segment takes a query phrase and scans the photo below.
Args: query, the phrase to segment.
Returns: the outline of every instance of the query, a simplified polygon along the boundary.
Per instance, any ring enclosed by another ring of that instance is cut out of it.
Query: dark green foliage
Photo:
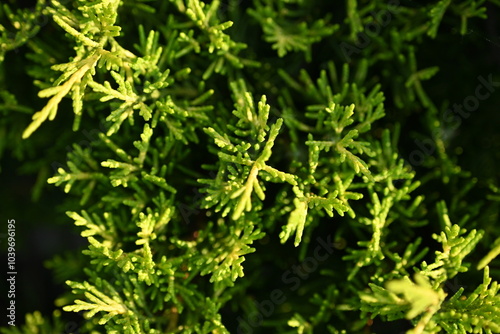
[[[495,37],[467,40],[487,18],[497,12],[498,1],[437,1],[426,3],[409,1],[229,0],[125,0],[40,0],[31,8],[20,8],[16,1],[7,1],[0,6],[0,113],[0,155],[4,162],[6,153],[23,163],[24,173],[40,173],[32,196],[39,199],[49,182],[67,193],[60,207],[89,244],[81,253],[59,255],[46,263],[57,281],[65,281],[69,291],[58,298],[51,321],[37,312],[27,315],[23,326],[1,328],[2,333],[62,333],[67,312],[83,312],[85,320],[78,333],[428,333],[500,333],[497,256],[500,252],[500,230],[496,227],[499,205],[498,172],[474,167],[459,153],[481,148],[453,137],[463,133],[482,137],[479,115],[497,125],[499,117],[489,112],[498,100],[498,76],[484,55]],[[478,62],[462,69],[468,58],[460,52],[476,46]],[[499,162],[498,154],[476,161],[487,167]],[[446,51],[452,52],[458,67],[450,70]],[[454,77],[457,72],[475,82],[469,86]],[[480,104],[480,111],[471,112],[471,101]],[[450,292],[450,281],[458,280],[460,286]],[[65,164],[56,160],[67,150]],[[13,71],[19,78],[8,79]]]

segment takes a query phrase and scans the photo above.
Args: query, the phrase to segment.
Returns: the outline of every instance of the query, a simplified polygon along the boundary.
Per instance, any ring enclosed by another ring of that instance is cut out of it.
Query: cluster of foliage
[[[499,275],[500,229],[495,228],[500,199],[495,172],[477,167],[468,172],[467,144],[454,138],[469,122],[479,127],[478,122],[448,109],[449,102],[459,102],[475,91],[453,75],[492,82],[485,90],[498,86],[487,60],[456,70],[468,60],[462,49],[474,47],[478,54],[488,54],[488,38],[470,38],[500,3],[496,0],[431,1],[427,3],[398,0],[307,1],[303,0],[40,0],[27,9],[14,0],[4,1],[0,8],[0,113],[0,158],[7,153],[22,163],[22,171],[39,175],[32,197],[38,200],[49,182],[67,193],[64,204],[68,224],[73,223],[89,245],[82,251],[47,261],[56,279],[71,288],[57,299],[52,319],[37,312],[27,315],[25,325],[0,329],[5,334],[64,333],[66,312],[81,312],[85,319],[77,333],[362,333],[500,333],[500,299],[498,283],[489,276]],[[483,114],[498,99],[492,94],[479,108]],[[491,165],[496,156],[476,159],[482,167]],[[451,68],[442,50],[450,51],[456,64]],[[69,144],[71,148],[63,161],[59,156]],[[84,132],[89,140],[78,142]],[[486,116],[491,123],[499,116]]]

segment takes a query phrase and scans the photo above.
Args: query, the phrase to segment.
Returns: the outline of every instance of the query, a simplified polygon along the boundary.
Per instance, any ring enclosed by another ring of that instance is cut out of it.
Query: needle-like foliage
[[[45,263],[58,283],[66,283],[68,291],[57,299],[51,321],[37,312],[26,315],[25,323],[0,329],[5,334],[63,333],[68,312],[79,313],[83,322],[73,333],[159,334],[170,333],[410,333],[499,333],[500,327],[498,284],[500,247],[498,174],[487,177],[478,172],[481,162],[467,165],[460,156],[466,150],[453,141],[469,129],[460,125],[471,116],[472,103],[485,108],[495,99],[493,92],[499,86],[497,74],[468,73],[470,59],[462,55],[462,48],[490,8],[500,5],[497,0],[445,0],[422,4],[413,1],[229,0],[39,0],[29,9],[12,0],[0,4],[0,158],[9,153],[23,163],[18,171],[39,174],[32,198],[44,201],[46,183],[60,188],[64,200],[53,212],[61,221],[74,226],[85,243],[84,250],[57,255]],[[445,48],[462,62],[452,69],[442,58]],[[461,76],[477,79],[483,85],[467,92]],[[459,95],[462,109],[453,101]]]

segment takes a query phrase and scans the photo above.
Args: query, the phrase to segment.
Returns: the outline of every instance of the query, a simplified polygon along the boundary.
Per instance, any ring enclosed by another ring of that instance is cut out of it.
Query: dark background
[[[11,110],[2,110],[0,145],[0,169],[0,245],[2,257],[2,268],[6,267],[6,236],[7,220],[16,219],[16,265],[17,269],[16,294],[16,324],[24,323],[24,313],[40,310],[46,316],[54,310],[54,301],[62,292],[67,290],[62,282],[55,282],[53,272],[44,267],[44,262],[63,252],[82,249],[87,244],[72,225],[72,221],[64,213],[66,207],[62,204],[68,196],[59,189],[42,181],[54,174],[52,163],[65,164],[68,148],[65,143],[78,142],[87,138],[80,132],[73,133],[67,129],[72,122],[71,106],[67,104],[58,114],[54,122],[46,122],[26,141],[20,140],[21,133],[29,123],[30,115],[26,113],[15,113]],[[444,19],[435,40],[428,39],[419,47],[418,60],[420,67],[439,66],[440,70],[436,76],[426,83],[426,91],[440,109],[442,103],[462,103],[464,98],[474,93],[478,74],[486,78],[491,72],[495,82],[500,82],[500,28],[498,7],[488,4],[488,20],[473,20],[465,37],[456,33],[455,21],[449,23]],[[449,152],[460,152],[457,163],[479,180],[476,190],[471,193],[471,200],[488,192],[488,184],[498,184],[500,173],[500,86],[487,100],[481,101],[480,106],[452,135],[449,145]],[[0,70],[0,89],[7,89],[16,95],[22,104],[31,106],[35,111],[43,107],[44,101],[36,96],[38,88],[27,85],[31,80],[24,72],[26,49],[23,47],[8,54]],[[387,91],[386,119],[395,119],[403,124],[399,147],[403,158],[408,159],[412,151],[416,149],[413,133],[426,133],[421,114],[415,113],[408,117],[400,113],[390,100],[391,91]],[[438,191],[440,195],[447,195],[439,182],[431,182],[419,191],[426,192]],[[311,72],[319,71],[319,62],[306,65]],[[18,4],[27,8],[33,7],[34,1],[23,1]],[[5,278],[0,285],[3,302],[6,291]],[[428,172],[423,166],[414,168],[421,176]],[[332,56],[313,52],[313,57],[324,58]],[[492,210],[491,221],[496,221],[498,215]],[[381,83],[386,84],[389,79],[380,76]],[[41,30],[55,30],[51,24]],[[271,272],[282,272],[277,268],[269,268]],[[65,55],[59,55],[64,62]],[[270,50],[258,50],[263,53]],[[12,133],[19,137],[14,139]]]

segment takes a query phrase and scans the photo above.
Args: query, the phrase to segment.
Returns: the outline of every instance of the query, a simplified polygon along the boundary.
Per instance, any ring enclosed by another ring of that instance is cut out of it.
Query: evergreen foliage
[[[478,79],[488,97],[481,100],[476,90],[451,77],[437,45],[451,39],[450,51],[461,52],[461,41],[500,6],[497,0],[474,0],[417,2],[398,0],[334,1],[276,0],[38,0],[32,8],[22,8],[16,0],[5,0],[0,7],[0,156],[4,162],[6,153],[20,162],[25,173],[39,173],[32,197],[39,200],[49,185],[61,188],[66,199],[59,208],[87,242],[86,248],[74,254],[58,255],[46,263],[57,282],[65,282],[67,291],[56,299],[53,314],[28,313],[24,324],[0,329],[3,334],[65,333],[68,313],[80,313],[86,320],[70,333],[158,334],[163,333],[500,333],[499,261],[500,248],[498,172],[473,168],[457,154],[471,147],[453,138],[473,118],[451,110],[449,104],[459,102],[474,92],[482,112],[498,101],[494,94],[499,78],[487,63],[474,65],[472,71],[457,69],[464,77]],[[457,279],[461,286],[450,292],[449,283]],[[477,162],[487,167],[498,155]],[[484,40],[475,41],[478,52],[484,52]],[[70,148],[64,164],[60,162],[66,147]],[[457,53],[457,64],[467,57]],[[79,141],[83,132],[89,140]]]

